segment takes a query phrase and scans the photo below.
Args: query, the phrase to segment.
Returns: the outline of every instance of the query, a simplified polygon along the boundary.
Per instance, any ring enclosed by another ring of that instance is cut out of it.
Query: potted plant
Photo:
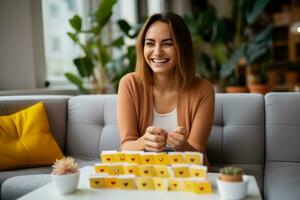
[[[63,157],[62,159],[58,160],[56,160],[52,167],[53,167],[52,174],[52,178],[55,184],[57,189],[60,194],[67,194],[76,191],[79,181],[79,172],[78,165],[72,157]]]
[[[222,168],[221,167],[219,178],[220,180],[232,182],[238,182],[242,181],[243,171],[241,168],[230,166]]]
[[[269,22],[265,18],[263,11],[269,2],[269,0],[246,0],[242,1],[235,1],[234,5],[235,9],[233,9],[235,13],[234,15],[236,20],[235,22],[236,26],[235,31],[236,31],[232,45],[230,57],[228,63],[223,65],[221,71],[222,75],[225,77],[235,76],[233,77],[242,76],[237,72],[236,68],[239,68],[241,60],[246,61],[244,62],[245,70],[241,72],[256,71],[251,69],[254,67],[260,67],[261,65],[256,64],[264,62],[269,59],[268,55],[269,56],[271,44],[271,39],[272,27]],[[245,73],[245,79],[248,75],[249,77],[249,73]],[[247,87],[249,85],[246,83]]]
[[[248,178],[242,174],[244,174],[244,173],[242,169],[237,167],[229,166],[225,167],[220,170],[219,176],[217,179],[217,185],[220,195],[223,199],[241,199],[245,197],[247,192],[248,182]]]
[[[193,12],[185,14],[184,18],[190,30],[192,36],[194,49],[195,49],[197,73],[202,77],[210,81],[215,87],[216,91],[223,92],[224,89],[223,84],[224,83],[222,74],[220,73],[222,64],[226,64],[228,61],[227,53],[228,55],[228,43],[233,39],[233,35],[231,30],[232,26],[231,21],[222,17],[218,17],[215,8],[211,5],[204,3],[200,9],[196,9],[195,10],[193,6]],[[201,4],[205,1],[197,1]]]
[[[112,15],[112,10],[117,0],[102,0],[96,10],[90,14],[90,19],[91,21],[89,30],[84,30],[82,24],[82,18],[78,15],[73,16],[69,21],[72,28],[73,28],[73,32],[67,32],[68,35],[74,43],[80,47],[83,53],[79,56],[73,60],[78,72],[78,75],[70,72],[65,73],[66,78],[71,82],[76,85],[81,92],[86,94],[93,93],[105,93],[107,89],[107,77],[106,73],[107,69],[107,65],[112,58],[109,53],[111,47],[116,47],[121,48],[124,43],[123,37],[120,37],[110,43],[105,42],[108,38],[107,31],[104,31],[106,26],[110,19]],[[86,36],[84,40],[81,40],[82,36]]]
[[[232,0],[233,11],[230,18],[221,17],[216,14],[215,8],[207,3],[204,3],[201,8],[185,16],[185,19],[191,31],[197,56],[198,70],[201,76],[209,80],[214,84],[230,86],[230,91],[238,89],[237,92],[247,92],[246,75],[246,68],[260,59],[265,58],[265,54],[269,51],[271,43],[271,35],[272,27],[265,24],[261,24],[262,21],[267,22],[260,19],[264,18],[263,12],[270,0]]]
[[[266,63],[261,63],[259,64],[254,64],[252,67],[252,69],[256,71],[254,71],[255,75],[254,75],[252,80],[248,80],[248,87],[250,92],[253,93],[258,93],[264,95],[269,92],[271,91],[271,87],[268,83],[267,67]],[[247,78],[252,77],[249,74]]]

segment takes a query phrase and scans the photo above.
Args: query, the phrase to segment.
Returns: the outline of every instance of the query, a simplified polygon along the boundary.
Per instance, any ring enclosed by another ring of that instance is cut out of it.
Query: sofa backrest
[[[209,140],[207,149],[209,159],[214,169],[217,170],[219,166],[230,165],[228,164],[238,165],[244,168],[246,172],[257,176],[261,185],[263,176],[264,154],[264,137],[265,133],[264,122],[264,100],[262,95],[252,94],[216,94],[216,104],[214,125]],[[93,157],[98,158],[102,150],[108,150],[119,149],[120,145],[120,141],[116,119],[116,107],[117,95],[82,95],[70,98],[68,109],[68,128],[66,148],[68,154],[74,155],[85,158]]]
[[[68,109],[68,128],[66,144],[66,153],[83,159],[98,158],[102,150],[119,150],[120,146],[120,139],[116,119],[116,107],[117,95],[81,95],[70,98]]]
[[[43,101],[45,105],[49,123],[50,128],[53,135],[63,152],[65,145],[66,124],[67,122],[67,108],[69,96],[59,95],[53,95],[39,96],[33,95],[35,96],[0,96],[0,115],[9,115],[19,111],[41,101]]]
[[[262,189],[263,178],[265,138],[264,113],[264,99],[262,95],[254,94],[216,94],[215,115],[214,123],[207,146],[207,150],[208,158],[212,166],[212,170],[218,172],[219,168],[228,165],[234,165],[242,167],[246,172],[248,174],[255,175],[259,185]]]
[[[266,120],[266,162],[295,162],[300,163],[300,116],[300,93],[294,93],[271,93],[267,94],[265,98]]]

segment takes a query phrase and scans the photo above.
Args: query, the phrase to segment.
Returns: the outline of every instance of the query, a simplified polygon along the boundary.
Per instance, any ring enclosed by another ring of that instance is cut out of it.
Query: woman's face
[[[175,46],[171,33],[170,26],[166,23],[160,21],[156,21],[150,26],[145,35],[144,52],[144,57],[146,61],[154,73],[164,74],[172,72],[176,64],[176,60],[177,58]]]

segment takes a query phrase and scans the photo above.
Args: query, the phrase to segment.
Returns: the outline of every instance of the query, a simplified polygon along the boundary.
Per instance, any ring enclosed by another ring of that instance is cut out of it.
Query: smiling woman
[[[154,14],[146,22],[139,35],[136,46],[137,59],[135,72],[125,75],[120,82],[118,94],[118,104],[117,113],[119,130],[121,137],[121,149],[126,150],[169,151],[199,151],[205,153],[205,149],[212,125],[214,117],[214,93],[213,86],[207,81],[195,76],[195,64],[191,37],[186,25],[181,17],[171,12],[166,12],[159,14]]]
[[[144,56],[148,65],[149,65],[151,69],[155,74],[159,74],[163,73],[165,74],[174,72],[173,68],[175,67],[176,61],[176,51],[171,34],[170,26],[166,23],[160,21],[156,21],[158,22],[153,23],[151,27],[148,30],[145,39],[144,52]]]

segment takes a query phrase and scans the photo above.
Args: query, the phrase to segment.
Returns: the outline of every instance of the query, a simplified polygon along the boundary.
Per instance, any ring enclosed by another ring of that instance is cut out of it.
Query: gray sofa
[[[257,94],[217,94],[214,124],[207,147],[208,157],[211,163],[213,171],[218,171],[223,165],[234,165],[241,166],[247,173],[255,176],[264,198],[272,200],[277,199],[300,199],[300,144],[300,116],[300,93],[270,93],[264,97]],[[75,157],[81,166],[91,165],[99,160],[99,155],[102,150],[119,149],[120,144],[116,118],[116,95],[84,95],[72,97],[66,96],[14,96],[0,97],[0,115],[8,115],[39,101],[45,101],[50,126],[54,136],[64,153]],[[49,166],[0,172],[1,199],[4,200],[17,198],[51,181],[50,173],[52,168]]]

